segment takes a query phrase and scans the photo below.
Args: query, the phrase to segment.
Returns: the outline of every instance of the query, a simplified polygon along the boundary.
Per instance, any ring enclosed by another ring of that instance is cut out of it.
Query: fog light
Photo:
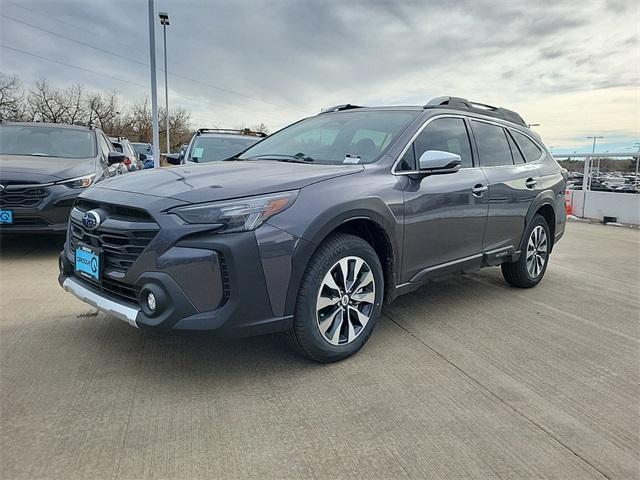
[[[150,311],[154,312],[156,308],[156,298],[154,294],[150,292],[149,292],[147,296],[147,305]]]

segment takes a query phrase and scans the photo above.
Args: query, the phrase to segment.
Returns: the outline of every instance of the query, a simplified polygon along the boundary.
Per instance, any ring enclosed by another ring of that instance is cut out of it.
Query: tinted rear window
[[[541,149],[533,142],[526,136],[514,130],[512,132],[515,139],[527,162],[531,162],[535,161],[539,159],[542,153]]]
[[[511,151],[514,161],[515,164],[521,164],[525,163],[525,162],[524,158],[516,144],[511,135],[507,131],[507,135]]]
[[[513,161],[506,133],[502,127],[482,122],[472,121],[472,126],[480,159],[481,165],[486,167],[490,166],[513,165]]]
[[[31,125],[0,125],[0,154],[9,155],[44,156],[70,158],[87,158],[95,156],[95,148],[94,133],[89,130]]]
[[[138,154],[142,153],[148,155],[152,155],[152,151],[151,146],[150,144],[142,143],[132,143],[132,145],[134,149]]]

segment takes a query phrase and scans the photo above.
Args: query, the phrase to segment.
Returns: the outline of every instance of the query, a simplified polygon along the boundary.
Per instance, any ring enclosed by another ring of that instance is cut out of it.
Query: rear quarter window
[[[521,151],[525,158],[526,162],[533,162],[537,160],[541,157],[542,153],[541,149],[531,140],[528,137],[521,133],[513,130],[513,136]]]

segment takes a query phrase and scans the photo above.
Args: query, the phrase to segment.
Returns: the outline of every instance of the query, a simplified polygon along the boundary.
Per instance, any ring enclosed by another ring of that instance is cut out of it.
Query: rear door
[[[521,237],[525,227],[525,218],[531,204],[539,192],[540,162],[526,162],[525,156],[515,140],[512,130],[496,123],[473,119],[471,123],[481,167],[489,183],[489,206],[487,224],[482,248],[489,256],[496,255],[500,256],[518,250]]]
[[[432,118],[402,155],[397,169],[407,171],[416,170],[418,159],[427,150],[440,150],[460,155],[462,160],[461,169],[455,173],[432,175],[422,178],[404,177],[403,191],[405,202],[405,224],[402,281],[420,282],[430,277],[455,271],[477,268],[480,264],[483,238],[488,210],[487,180],[481,169],[474,164],[468,126],[464,118],[454,115]]]

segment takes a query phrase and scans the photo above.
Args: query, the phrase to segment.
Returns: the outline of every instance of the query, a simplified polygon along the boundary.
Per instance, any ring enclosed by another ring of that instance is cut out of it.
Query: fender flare
[[[525,217],[523,234],[518,248],[522,249],[523,247],[524,236],[527,228],[538,210],[542,207],[548,205],[552,208],[555,218],[557,218],[555,199],[555,193],[551,190],[546,190],[539,193],[537,197],[533,201],[530,206]],[[551,238],[551,248],[553,248],[553,238]],[[553,227],[555,230],[555,225]]]
[[[325,238],[342,225],[353,220],[367,220],[373,222],[386,234],[386,240],[391,247],[392,255],[391,275],[394,283],[397,277],[400,264],[401,250],[397,231],[399,224],[388,206],[380,198],[365,198],[351,201],[333,206],[320,214],[314,220],[307,228],[301,237],[301,241],[294,252],[292,258],[292,267],[285,305],[285,313],[289,315],[294,313],[295,305],[303,275],[312,256]]]

